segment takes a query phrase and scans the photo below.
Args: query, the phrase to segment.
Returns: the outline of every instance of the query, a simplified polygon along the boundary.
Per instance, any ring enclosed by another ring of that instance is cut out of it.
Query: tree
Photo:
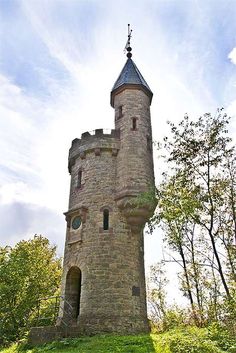
[[[169,283],[165,275],[164,263],[158,263],[150,267],[150,275],[149,279],[148,284],[147,298],[148,302],[150,317],[153,323],[160,326],[165,330],[165,321],[167,308],[166,299],[166,285]]]
[[[222,210],[226,210],[225,200],[223,196],[225,192],[225,181],[224,168],[227,156],[232,155],[234,148],[230,145],[231,140],[228,136],[227,125],[229,122],[227,115],[218,110],[217,116],[212,117],[210,113],[199,118],[197,122],[193,122],[189,120],[188,115],[180,124],[180,130],[172,124],[172,128],[174,141],[169,144],[169,147],[173,146],[169,160],[175,162],[179,169],[183,170],[187,181],[189,185],[193,185],[199,189],[198,198],[201,203],[197,213],[192,218],[204,229],[209,237],[217,268],[226,294],[229,299],[230,291],[224,271],[222,261],[217,246],[218,238],[222,225],[220,221]]]
[[[164,146],[168,171],[164,175],[163,181],[157,189],[158,206],[156,215],[153,220],[160,225],[164,231],[167,244],[178,255],[173,258],[182,268],[182,281],[181,288],[189,300],[196,323],[203,320],[207,312],[213,311],[216,318],[220,315],[217,308],[218,302],[225,299],[234,306],[236,262],[235,264],[236,214],[235,204],[236,198],[236,154],[231,139],[228,135],[227,126],[229,122],[228,116],[220,108],[215,116],[206,113],[196,121],[191,121],[187,114],[177,126],[170,122],[172,137],[164,139]],[[211,303],[209,308],[207,302]]]
[[[39,299],[45,297],[54,295],[58,290],[61,274],[61,260],[56,255],[56,247],[49,244],[49,240],[41,236],[35,235],[33,239],[26,241],[21,241],[12,248],[10,247],[0,248],[0,330],[1,334],[0,341],[5,342],[12,341],[22,336],[31,325],[35,317]]]
[[[184,309],[177,306],[176,304],[172,305],[167,305],[167,286],[169,282],[166,276],[165,266],[165,262],[163,261],[150,266],[150,274],[148,279],[147,292],[147,301],[148,305],[149,317],[151,321],[151,327],[153,332],[162,332],[184,325],[189,324],[190,320],[189,310]]]
[[[201,325],[203,321],[203,287],[201,283],[203,276],[203,272],[198,262],[199,254],[199,240],[196,235],[197,224],[193,219],[193,215],[195,211],[200,205],[199,200],[195,197],[198,192],[198,188],[187,186],[185,178],[182,172],[178,172],[170,177],[165,174],[165,181],[159,187],[158,191],[159,195],[158,216],[161,222],[161,226],[165,234],[164,239],[168,246],[173,251],[172,258],[181,268],[183,273],[178,275],[181,281],[181,289],[183,293],[187,298],[191,307],[192,316],[196,325]]]

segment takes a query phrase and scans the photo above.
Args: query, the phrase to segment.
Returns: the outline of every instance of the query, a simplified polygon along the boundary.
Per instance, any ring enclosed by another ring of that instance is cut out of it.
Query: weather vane
[[[130,24],[128,24],[128,39],[125,46],[124,50],[124,54],[127,50],[127,57],[130,58],[132,57],[132,52],[131,54],[132,48],[130,46],[131,35],[132,33],[132,29],[130,29]]]

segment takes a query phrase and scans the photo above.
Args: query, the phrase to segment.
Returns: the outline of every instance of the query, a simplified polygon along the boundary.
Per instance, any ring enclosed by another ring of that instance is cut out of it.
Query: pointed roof
[[[140,72],[135,64],[131,58],[128,58],[121,72],[112,89],[111,94],[111,105],[114,106],[114,97],[116,93],[118,93],[124,89],[129,86],[129,88],[135,88],[143,90],[150,98],[150,104],[152,99],[153,94],[150,88]]]

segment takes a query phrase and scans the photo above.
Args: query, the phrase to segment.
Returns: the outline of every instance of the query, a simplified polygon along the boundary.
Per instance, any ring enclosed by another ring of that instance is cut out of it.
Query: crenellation
[[[80,139],[75,139],[72,141],[72,145],[69,151],[68,165],[69,173],[71,173],[72,169],[75,164],[76,159],[80,158],[81,159],[85,159],[88,153],[95,153],[96,156],[98,156],[105,151],[109,151],[112,157],[116,157],[118,153],[120,146],[120,139],[119,141],[120,134],[120,130],[111,130],[111,134],[104,134],[102,129],[97,129],[93,135],[88,132],[83,133]]]

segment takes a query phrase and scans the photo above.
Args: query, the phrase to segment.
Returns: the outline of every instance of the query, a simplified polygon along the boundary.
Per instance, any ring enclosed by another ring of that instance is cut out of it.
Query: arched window
[[[137,128],[137,118],[133,117],[135,118],[132,118],[132,130],[136,130]]]
[[[103,214],[103,230],[108,230],[109,228],[109,211],[108,209],[104,209]]]
[[[79,170],[78,174],[77,187],[80,188],[81,188],[82,184],[82,170]]]

